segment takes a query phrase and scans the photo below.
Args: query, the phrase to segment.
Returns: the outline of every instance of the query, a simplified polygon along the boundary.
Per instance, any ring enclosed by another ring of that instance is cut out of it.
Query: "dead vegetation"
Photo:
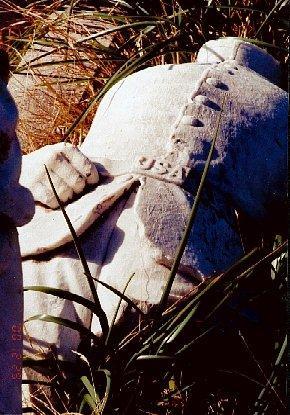
[[[82,141],[86,135],[99,101],[106,90],[121,78],[146,66],[169,63],[180,63],[194,61],[197,51],[206,40],[226,36],[235,36],[247,38],[266,47],[284,65],[288,58],[287,6],[285,1],[202,1],[194,1],[194,8],[191,1],[179,1],[167,2],[163,0],[138,2],[112,1],[98,2],[97,8],[94,1],[28,1],[16,2],[0,0],[0,10],[2,39],[11,56],[11,69],[13,76],[10,83],[20,110],[19,135],[21,139],[24,152],[32,151],[46,144],[63,140],[69,132],[69,139],[76,144]],[[284,73],[283,82],[285,87],[287,78]]]

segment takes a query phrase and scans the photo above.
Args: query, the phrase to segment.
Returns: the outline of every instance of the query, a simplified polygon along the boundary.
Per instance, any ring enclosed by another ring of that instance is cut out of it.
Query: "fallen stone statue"
[[[0,414],[22,414],[21,407],[22,351],[23,303],[21,261],[16,226],[22,226],[30,220],[34,213],[34,203],[31,193],[19,184],[19,179],[21,168],[21,151],[15,131],[17,120],[17,109],[14,102],[7,89],[6,85],[8,81],[9,70],[8,57],[4,51],[0,50],[0,191],[1,195],[0,202],[0,324],[1,333],[0,338]]]
[[[36,210],[33,219],[19,230],[24,286],[39,285],[64,289],[92,300],[92,295],[72,241],[72,237],[55,198],[44,169],[44,163],[50,172],[52,180],[79,237],[91,272],[94,277],[122,291],[130,276],[135,273],[125,293],[145,311],[159,302],[178,246],[184,230],[214,134],[220,119],[219,131],[209,172],[196,219],[169,298],[171,302],[192,290],[198,281],[224,271],[244,254],[236,222],[236,210],[240,210],[259,223],[271,220],[271,214],[285,202],[286,191],[287,94],[276,85],[279,81],[279,65],[271,56],[258,47],[235,38],[206,42],[199,52],[196,63],[151,67],[129,76],[113,86],[101,102],[87,137],[79,149],[65,143],[47,146],[24,157],[20,183],[31,190],[36,202]],[[61,358],[72,360],[80,342],[79,332],[51,323],[35,320],[25,323],[24,353],[44,357],[53,345]],[[102,333],[98,318],[81,305],[39,292],[27,291],[25,295],[24,319],[44,313],[79,322],[97,334]],[[118,296],[103,286],[96,285],[100,301],[110,324],[119,300]],[[116,322],[121,323],[129,305],[123,302]]]

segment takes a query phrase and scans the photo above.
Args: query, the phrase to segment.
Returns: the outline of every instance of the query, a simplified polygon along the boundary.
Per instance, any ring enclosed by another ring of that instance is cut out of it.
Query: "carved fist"
[[[68,143],[59,143],[54,145],[48,145],[23,157],[22,170],[20,181],[22,185],[29,188],[33,195],[35,201],[43,204],[53,209],[58,208],[58,203],[55,197],[47,176],[45,169],[46,166],[50,174],[53,183],[61,201],[65,203],[73,197],[73,194],[80,194],[84,189],[87,184],[94,184],[98,182],[99,176],[96,168],[92,162],[76,147]]]

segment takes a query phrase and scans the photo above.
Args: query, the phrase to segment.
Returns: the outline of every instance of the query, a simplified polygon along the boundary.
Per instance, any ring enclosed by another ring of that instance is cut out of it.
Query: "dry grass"
[[[86,135],[101,96],[106,88],[121,77],[147,66],[168,63],[180,63],[194,61],[197,51],[204,42],[210,39],[226,36],[237,36],[253,39],[258,31],[257,39],[270,45],[268,50],[285,65],[288,56],[287,52],[288,38],[286,23],[287,7],[278,8],[271,13],[276,4],[275,0],[259,1],[194,1],[194,8],[191,1],[173,1],[155,0],[140,2],[103,1],[96,7],[93,1],[49,1],[15,2],[7,0],[0,0],[0,12],[2,16],[2,38],[12,58],[12,71],[15,77],[11,81],[13,90],[20,88],[21,92],[15,94],[20,110],[19,135],[21,139],[24,152],[29,152],[46,144],[61,141],[66,131],[87,111],[70,136],[72,143],[80,143]],[[39,47],[47,53],[46,57],[39,60]],[[107,28],[112,30],[105,36],[100,36],[102,31]],[[83,40],[93,34],[99,36],[92,39]],[[26,64],[22,61],[25,55]],[[286,75],[283,81],[286,86]],[[56,61],[63,62],[56,65]]]

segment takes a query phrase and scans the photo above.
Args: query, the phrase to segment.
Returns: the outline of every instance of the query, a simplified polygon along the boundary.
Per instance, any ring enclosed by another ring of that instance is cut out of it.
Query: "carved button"
[[[219,110],[221,109],[219,105],[212,101],[210,99],[203,95],[198,95],[193,98],[195,102],[199,104],[204,105],[214,110],[220,111]]]
[[[216,88],[217,88],[224,90],[228,90],[229,89],[228,86],[216,78],[212,77],[210,77],[206,79],[206,83]]]
[[[173,139],[173,143],[176,144],[183,144],[184,142],[185,141],[181,139],[178,135],[175,135],[171,138]]]
[[[196,103],[204,105],[207,105],[209,102],[210,101],[206,96],[202,95],[198,95],[194,97],[193,98],[193,99]]]
[[[220,81],[218,79],[211,77],[210,77],[206,79],[206,83],[212,86],[216,87],[218,86]]]
[[[132,180],[134,176],[131,174],[130,174],[126,176],[122,178],[121,178],[120,182],[122,183],[126,183],[126,182],[131,180],[131,178]]]
[[[175,168],[172,172],[170,172],[169,176],[175,178],[179,180],[182,180],[184,175],[184,171],[182,167],[177,167],[179,168]]]
[[[147,170],[151,169],[155,162],[156,161],[152,158],[144,157],[146,156],[141,156],[138,161],[138,163],[141,169]]]
[[[228,61],[224,63],[223,66],[227,69],[232,69],[237,71],[238,69],[238,67],[233,63]]]
[[[171,164],[166,161],[161,161],[157,164],[161,166],[162,166],[167,169],[170,169],[171,168]]]
[[[168,173],[168,169],[164,166],[162,162],[159,162],[155,164],[153,170],[158,174],[163,175],[167,173]]]
[[[187,125],[197,127],[202,127],[204,125],[203,122],[198,119],[193,117],[189,115],[185,115],[181,118],[180,123],[182,125]]]

